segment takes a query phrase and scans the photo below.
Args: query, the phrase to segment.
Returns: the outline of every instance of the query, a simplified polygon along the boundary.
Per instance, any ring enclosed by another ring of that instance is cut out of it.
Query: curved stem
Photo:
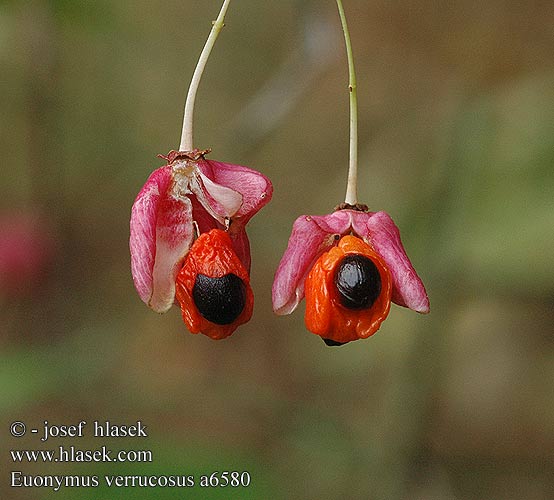
[[[341,0],[336,0],[338,8],[345,40],[347,54],[349,74],[349,92],[350,114],[350,132],[349,155],[349,165],[347,187],[345,199],[345,203],[352,205],[357,204],[357,156],[358,152],[357,141],[357,96],[356,79],[350,36],[343,6]]]
[[[204,47],[201,53],[192,77],[185,104],[182,133],[180,142],[179,151],[191,151],[193,148],[193,119],[195,99],[201,78],[212,49],[219,34],[224,25],[224,19],[230,0],[224,0],[218,16],[213,25]]]

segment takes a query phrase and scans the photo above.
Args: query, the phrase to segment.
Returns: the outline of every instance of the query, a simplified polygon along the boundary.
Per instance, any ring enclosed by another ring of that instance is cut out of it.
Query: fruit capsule
[[[233,248],[232,242],[227,232],[219,229],[214,229],[199,236],[192,246],[176,279],[176,297],[181,308],[183,320],[191,333],[202,333],[213,339],[223,339],[232,334],[238,326],[250,320],[253,309],[253,294],[250,286],[249,275]]]
[[[307,277],[305,286],[306,304],[305,322],[307,329],[323,338],[327,345],[339,345],[362,338],[367,338],[377,331],[390,310],[392,283],[390,273],[384,261],[369,244],[355,236],[347,235],[341,238],[338,245],[321,255],[313,266]]]

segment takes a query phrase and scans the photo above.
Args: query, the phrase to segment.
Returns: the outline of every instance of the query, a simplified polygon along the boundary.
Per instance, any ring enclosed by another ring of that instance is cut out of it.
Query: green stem
[[[341,0],[336,0],[338,8],[345,40],[347,54],[349,74],[349,92],[350,114],[350,132],[349,155],[349,165],[347,187],[345,199],[345,203],[352,205],[357,204],[357,159],[358,151],[357,142],[358,138],[357,127],[357,91],[355,70],[349,31],[343,6]]]
[[[201,53],[192,77],[187,96],[185,106],[181,139],[179,151],[191,151],[193,148],[193,122],[194,106],[198,87],[208,59],[212,49],[219,34],[224,25],[224,19],[230,0],[224,0],[218,16],[213,25],[204,47]]]

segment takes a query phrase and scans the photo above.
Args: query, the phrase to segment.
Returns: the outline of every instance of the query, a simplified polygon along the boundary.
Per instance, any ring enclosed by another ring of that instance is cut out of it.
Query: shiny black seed
[[[347,343],[349,342],[341,342],[335,341],[331,339],[323,338],[324,343],[328,346],[341,346]]]
[[[358,254],[346,255],[337,267],[334,277],[334,282],[338,292],[340,302],[344,307],[355,310],[364,309],[371,307],[377,299],[381,291],[381,278],[378,270],[373,261],[365,256]]]
[[[246,300],[246,288],[244,283],[241,278],[231,273],[219,278],[215,278],[200,274],[197,275],[192,292],[193,299],[196,306],[201,315],[210,322],[220,325],[227,325],[233,323],[240,315],[244,308]]]

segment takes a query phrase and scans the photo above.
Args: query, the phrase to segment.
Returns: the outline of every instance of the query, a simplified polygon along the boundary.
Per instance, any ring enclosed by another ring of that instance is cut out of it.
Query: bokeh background
[[[256,298],[253,320],[220,343],[187,333],[176,308],[161,317],[145,307],[134,291],[129,268],[128,227],[131,202],[151,171],[162,163],[155,155],[178,147],[185,94],[196,61],[219,7],[220,1],[156,0],[16,0],[0,2],[0,145],[2,153],[0,196],[0,439],[2,443],[0,494],[1,499],[230,498],[274,499],[469,500],[547,500],[554,490],[554,7],[551,1],[436,1],[345,0],[357,68],[360,116],[360,201],[391,214],[401,230],[405,246],[429,293],[432,313],[424,317],[396,305],[375,337],[330,349],[303,327],[303,307],[287,318],[271,313],[270,286],[294,219],[301,214],[326,214],[343,199],[348,159],[348,108],[346,59],[335,2],[318,0],[233,1],[202,82],[196,108],[195,145],[214,149],[211,158],[256,167],[274,181],[274,200],[248,225],[253,255],[252,283]],[[27,475],[180,474],[198,476],[215,471],[249,471],[252,485],[239,489],[87,489],[9,488],[10,472],[17,469]],[[10,422],[74,424],[83,419],[126,424],[140,420],[148,426],[148,438],[129,440],[61,439],[39,445],[36,435],[15,439],[9,433]],[[9,449],[55,448],[61,444],[83,448],[152,449],[153,463],[107,464],[12,464]]]

